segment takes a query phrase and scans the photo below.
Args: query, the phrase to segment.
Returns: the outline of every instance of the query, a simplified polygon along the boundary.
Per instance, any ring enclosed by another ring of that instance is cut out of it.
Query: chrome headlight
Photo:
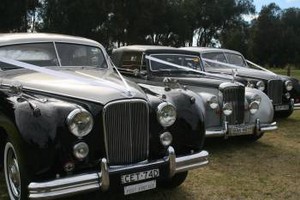
[[[247,87],[254,88],[254,84],[248,81],[247,86]]]
[[[219,105],[218,103],[218,99],[217,96],[212,96],[209,98],[208,99],[207,103],[208,103],[211,109],[217,109]]]
[[[250,101],[252,102],[255,101],[259,104],[260,104],[262,99],[261,100],[261,96],[257,94],[253,94],[251,97]]]
[[[259,103],[256,101],[252,101],[254,102],[251,102],[249,106],[249,110],[251,114],[254,114],[258,111],[259,107]]]
[[[285,93],[285,95],[286,99],[290,99],[291,97],[290,93],[289,92]]]
[[[263,81],[258,81],[256,84],[257,89],[262,90],[260,91],[264,91],[265,87],[265,85]]]
[[[224,115],[228,116],[232,114],[232,105],[229,103],[225,103],[223,106],[223,111]]]
[[[161,134],[160,137],[161,144],[166,147],[170,145],[172,142],[173,138],[170,132],[165,132]]]
[[[86,110],[77,108],[70,113],[67,118],[67,124],[69,129],[71,133],[78,137],[83,137],[89,134],[93,127],[93,118],[91,114],[87,111]]]
[[[291,91],[293,89],[293,85],[292,81],[288,80],[286,81],[285,82],[285,86],[287,91]]]
[[[157,115],[157,118],[160,124],[164,127],[168,127],[172,125],[173,125],[176,120],[176,115],[177,115],[175,106],[174,106],[170,103],[164,102],[158,105]]]
[[[79,160],[82,160],[86,158],[89,153],[89,149],[88,145],[84,142],[81,142],[77,144],[73,147],[73,153],[75,157]]]

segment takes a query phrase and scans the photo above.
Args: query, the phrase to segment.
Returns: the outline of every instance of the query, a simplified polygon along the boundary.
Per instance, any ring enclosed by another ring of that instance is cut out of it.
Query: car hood
[[[265,80],[265,81],[273,79],[281,79],[275,74],[273,74],[269,72],[260,70],[253,69],[247,68],[248,69],[238,68],[237,71],[237,76],[246,78],[257,79]],[[217,69],[206,69],[206,71],[210,72],[228,74],[232,74],[232,70],[234,69],[225,69],[219,68]]]
[[[3,84],[21,84],[24,90],[31,90],[69,97],[91,101],[103,104],[103,105],[111,101],[122,99],[135,98],[139,98],[146,99],[146,96],[139,86],[127,80],[128,87],[126,87],[118,75],[111,70],[88,70],[84,69],[72,70],[59,70],[67,76],[72,75],[70,79],[65,78],[32,71],[19,69],[20,70],[12,70],[4,72],[0,77],[2,80]],[[74,79],[74,77],[78,77],[78,79]],[[129,91],[126,89],[129,88]]]

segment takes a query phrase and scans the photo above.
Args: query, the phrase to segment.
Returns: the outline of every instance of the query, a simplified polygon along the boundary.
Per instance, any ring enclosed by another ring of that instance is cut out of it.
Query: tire
[[[20,162],[20,155],[17,150],[15,146],[9,141],[7,141],[4,150],[4,172],[8,193],[10,200],[26,200],[28,192],[27,189],[28,182],[26,178],[26,174],[24,169],[21,163]]]
[[[183,172],[175,174],[172,178],[165,180],[161,182],[161,187],[169,189],[172,189],[177,187],[181,185],[185,180],[188,174],[188,171],[184,172]]]

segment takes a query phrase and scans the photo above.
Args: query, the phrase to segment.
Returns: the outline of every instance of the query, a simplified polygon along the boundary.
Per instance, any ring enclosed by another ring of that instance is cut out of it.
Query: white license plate
[[[253,133],[254,125],[246,125],[242,126],[229,126],[229,135],[231,136],[246,135],[251,134]]]
[[[275,111],[289,110],[289,105],[278,105],[276,106],[275,107]]]
[[[137,172],[130,174],[122,175],[121,178],[121,183],[123,184],[135,182],[143,180],[151,179],[154,178],[159,177],[159,169],[153,169],[151,170],[139,172]]]
[[[156,188],[156,180],[152,180],[150,181],[149,181],[137,184],[126,186],[124,188],[124,195],[127,195],[140,192],[153,189]]]

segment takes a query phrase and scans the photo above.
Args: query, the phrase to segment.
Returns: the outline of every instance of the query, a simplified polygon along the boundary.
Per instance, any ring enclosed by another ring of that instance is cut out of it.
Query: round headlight
[[[224,115],[228,116],[232,114],[232,105],[229,103],[225,103],[223,106],[223,111]]]
[[[173,138],[170,132],[165,132],[161,134],[160,137],[161,144],[166,147],[170,145],[172,142]]]
[[[73,153],[75,157],[79,160],[82,160],[86,158],[89,152],[89,148],[87,144],[83,142],[81,142],[77,144],[73,147]]]
[[[290,93],[289,92],[285,93],[285,95],[286,99],[290,99],[291,97]]]
[[[290,80],[286,80],[288,81],[285,81],[285,86],[287,91],[291,91],[293,88],[293,84]]]
[[[164,102],[158,105],[157,116],[159,123],[164,127],[168,127],[172,125],[173,125],[176,120],[176,108],[170,103]]]
[[[79,109],[79,108],[74,110],[68,115],[67,120],[67,124],[69,129],[71,133],[78,137],[82,137],[87,135],[88,134],[89,134],[93,127],[93,118],[91,114],[85,110],[83,109]]]
[[[255,94],[251,96],[251,102],[256,101],[259,105],[261,102],[261,96],[257,94]]]
[[[262,90],[260,91],[264,91],[265,87],[265,85],[263,81],[258,81],[256,84],[257,89]]]
[[[258,102],[254,101],[252,102],[251,102],[249,106],[249,110],[251,114],[255,114],[258,110],[259,109],[259,105]]]
[[[247,87],[254,88],[254,84],[250,82],[248,82],[247,85]]]
[[[211,109],[217,109],[219,104],[218,105],[218,100],[216,96],[211,96],[208,100],[207,102],[209,105]]]

